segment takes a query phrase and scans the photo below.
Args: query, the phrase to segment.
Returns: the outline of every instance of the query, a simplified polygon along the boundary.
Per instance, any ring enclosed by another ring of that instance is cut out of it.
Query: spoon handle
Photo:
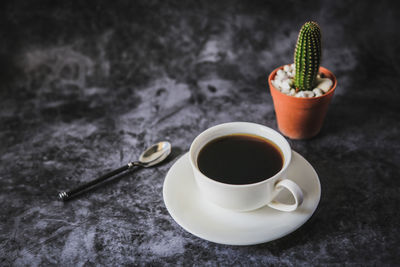
[[[107,179],[135,166],[141,165],[136,162],[129,162],[128,164],[119,168],[109,172],[93,180],[79,186],[69,191],[63,191],[58,193],[58,196],[59,200],[65,201],[71,198],[76,194],[81,192],[97,184],[102,182]]]

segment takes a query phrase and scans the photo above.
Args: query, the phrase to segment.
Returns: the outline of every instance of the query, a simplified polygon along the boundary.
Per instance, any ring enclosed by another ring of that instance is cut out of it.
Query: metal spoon
[[[144,151],[140,156],[138,161],[129,162],[128,164],[110,172],[105,174],[102,176],[78,187],[69,191],[65,191],[58,193],[58,198],[63,201],[67,200],[71,198],[75,195],[107,179],[118,174],[135,166],[145,167],[145,168],[153,166],[161,162],[170,154],[171,150],[171,145],[168,141],[164,141],[153,145]]]

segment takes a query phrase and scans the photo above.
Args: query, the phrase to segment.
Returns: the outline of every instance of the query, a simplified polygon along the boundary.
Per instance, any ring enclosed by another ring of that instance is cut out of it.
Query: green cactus
[[[294,84],[296,88],[296,91],[301,90],[312,90],[314,87],[315,80],[319,70],[321,59],[321,32],[320,28],[318,24],[314,22],[306,22],[302,27],[299,33],[295,51],[294,59],[295,65],[295,75]]]

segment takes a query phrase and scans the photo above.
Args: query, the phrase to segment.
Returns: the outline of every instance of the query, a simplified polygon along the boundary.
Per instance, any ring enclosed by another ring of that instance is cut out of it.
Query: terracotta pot
[[[278,70],[283,68],[283,66],[274,70],[269,76],[268,81],[274,105],[279,130],[286,136],[292,139],[307,139],[313,137],[318,134],[321,128],[328,109],[329,104],[334,93],[337,83],[336,77],[327,68],[320,67],[320,72],[324,74],[325,77],[329,77],[333,82],[332,88],[322,96],[310,98],[300,98],[286,95],[282,93],[273,86],[271,82],[274,78]]]

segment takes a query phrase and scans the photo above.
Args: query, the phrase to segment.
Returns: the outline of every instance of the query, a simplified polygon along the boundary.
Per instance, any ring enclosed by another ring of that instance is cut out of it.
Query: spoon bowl
[[[163,141],[153,145],[147,149],[140,155],[139,160],[139,164],[144,167],[150,167],[155,165],[159,163],[165,159],[170,153],[171,151],[171,145],[168,141]]]

